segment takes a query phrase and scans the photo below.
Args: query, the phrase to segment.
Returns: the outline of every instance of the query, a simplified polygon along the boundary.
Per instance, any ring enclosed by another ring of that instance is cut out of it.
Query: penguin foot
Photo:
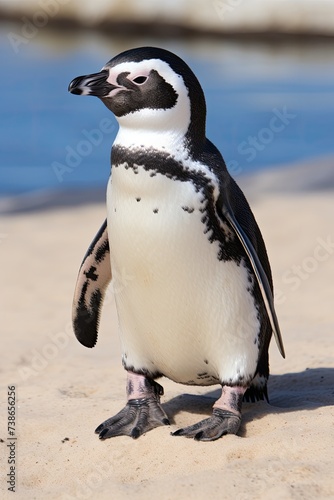
[[[162,386],[147,376],[128,371],[127,380],[127,391],[128,401],[125,407],[119,413],[105,421],[96,428],[95,433],[98,433],[100,439],[105,439],[122,435],[126,435],[136,439],[141,435],[150,430],[156,427],[164,425],[170,425],[169,419],[160,404],[160,397],[164,392]]]
[[[193,438],[199,441],[213,441],[227,434],[236,434],[239,429],[241,421],[241,417],[232,412],[226,410],[222,410],[214,407],[212,416],[186,428],[179,429],[171,434],[174,436],[184,436],[188,438]]]
[[[141,435],[150,430],[156,427],[170,424],[169,419],[159,403],[152,397],[151,398],[133,399],[128,401],[127,405],[116,415],[108,419],[97,427],[95,432],[99,434],[99,439],[105,439],[122,435],[126,435],[136,439]]]
[[[174,436],[184,436],[188,438],[193,438],[199,441],[213,441],[227,434],[236,434],[239,429],[241,421],[241,408],[243,396],[246,390],[246,387],[236,386],[231,387],[223,384],[221,397],[216,402],[213,408],[213,412],[211,417],[203,420],[198,423],[188,427],[180,429],[171,434]]]

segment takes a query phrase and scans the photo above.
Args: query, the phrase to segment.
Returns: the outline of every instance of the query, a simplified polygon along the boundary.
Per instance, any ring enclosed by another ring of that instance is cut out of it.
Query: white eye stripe
[[[127,79],[133,81],[137,86],[146,82],[142,81],[138,82],[135,80],[139,77],[146,77],[147,80],[152,70],[156,71],[168,81],[170,76],[173,80],[176,75],[169,65],[162,61],[154,59],[150,59],[148,60],[144,60],[140,62],[124,62],[110,68],[106,65],[102,68],[109,71],[109,75],[107,79],[109,83],[114,85],[118,85],[117,80],[118,75],[123,72],[128,72]],[[167,71],[167,73],[164,77],[164,75]]]

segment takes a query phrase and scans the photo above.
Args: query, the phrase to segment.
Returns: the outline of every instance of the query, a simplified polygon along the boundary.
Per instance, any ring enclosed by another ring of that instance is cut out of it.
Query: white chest
[[[125,164],[113,169],[112,178],[108,186],[108,225],[115,296],[119,318],[124,361],[127,367],[161,373],[178,382],[202,385],[216,383],[220,380],[232,380],[255,371],[258,353],[255,342],[260,327],[253,296],[247,291],[248,271],[242,262],[239,266],[232,260],[227,262],[217,260],[218,242],[210,243],[202,219],[206,201],[190,181],[184,182],[168,178],[158,173],[153,175],[142,167],[131,169]]]

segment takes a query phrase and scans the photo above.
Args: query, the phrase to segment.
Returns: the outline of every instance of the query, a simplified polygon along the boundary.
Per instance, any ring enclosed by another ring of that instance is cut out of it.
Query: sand
[[[98,424],[122,408],[125,397],[125,373],[121,365],[117,321],[112,291],[107,294],[97,346],[91,350],[80,345],[71,331],[71,301],[78,268],[87,246],[105,216],[104,203],[76,204],[72,206],[56,206],[6,215],[1,218],[0,230],[3,290],[1,297],[2,339],[0,381],[1,385],[0,466],[0,498],[15,498],[7,489],[6,475],[9,471],[7,439],[7,385],[15,385],[18,401],[16,455],[16,498],[29,499],[123,498],[198,499],[316,499],[334,498],[333,423],[334,380],[333,337],[334,209],[332,185],[317,189],[286,189],[292,169],[272,174],[272,183],[261,184],[261,174],[242,181],[268,247],[277,293],[277,310],[286,349],[286,361],[281,358],[273,341],[271,347],[270,405],[265,402],[244,404],[242,426],[238,436],[227,436],[215,442],[203,443],[171,436],[169,432],[208,416],[219,388],[191,388],[162,379],[165,390],[164,406],[171,419],[171,426],[156,429],[135,440],[124,436],[101,442],[93,431]]]
[[[21,23],[22,16],[26,16],[33,21],[37,27],[46,16],[46,22],[51,24],[53,20],[69,22],[84,27],[95,27],[108,26],[110,30],[119,31],[122,26],[130,24],[132,28],[137,25],[142,31],[145,26],[149,25],[152,32],[152,23],[160,33],[165,29],[170,33],[171,26],[177,26],[177,32],[181,30],[199,32],[222,33],[227,34],[246,33],[251,34],[262,33],[269,37],[271,33],[278,34],[334,36],[334,4],[327,0],[309,0],[302,2],[297,2],[293,0],[285,0],[284,5],[276,0],[249,0],[245,3],[241,0],[214,0],[208,3],[203,0],[179,0],[175,2],[155,2],[148,0],[127,0],[120,2],[110,2],[103,0],[60,0],[56,2],[49,0],[9,0],[0,2],[0,12],[3,16],[17,18]]]

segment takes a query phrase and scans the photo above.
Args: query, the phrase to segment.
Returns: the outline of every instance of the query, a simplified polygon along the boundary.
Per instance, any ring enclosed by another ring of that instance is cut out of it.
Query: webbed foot
[[[184,436],[188,438],[193,438],[199,441],[213,441],[227,434],[237,434],[241,421],[241,407],[243,395],[246,389],[242,387],[235,387],[223,386],[221,396],[214,405],[212,416],[186,428],[179,429],[171,434],[174,436]]]
[[[221,410],[217,408],[213,410],[212,416],[193,425],[178,430],[172,433],[173,436],[183,436],[200,441],[213,441],[227,434],[236,434],[239,429],[241,421],[241,417],[230,412]]]
[[[156,427],[164,425],[169,425],[169,419],[160,404],[160,396],[164,394],[162,386],[145,376],[128,372],[127,393],[128,397],[128,401],[125,407],[115,416],[108,419],[97,427],[95,432],[99,434],[99,439],[105,439],[118,436],[125,435],[129,436],[135,439],[146,432]]]

